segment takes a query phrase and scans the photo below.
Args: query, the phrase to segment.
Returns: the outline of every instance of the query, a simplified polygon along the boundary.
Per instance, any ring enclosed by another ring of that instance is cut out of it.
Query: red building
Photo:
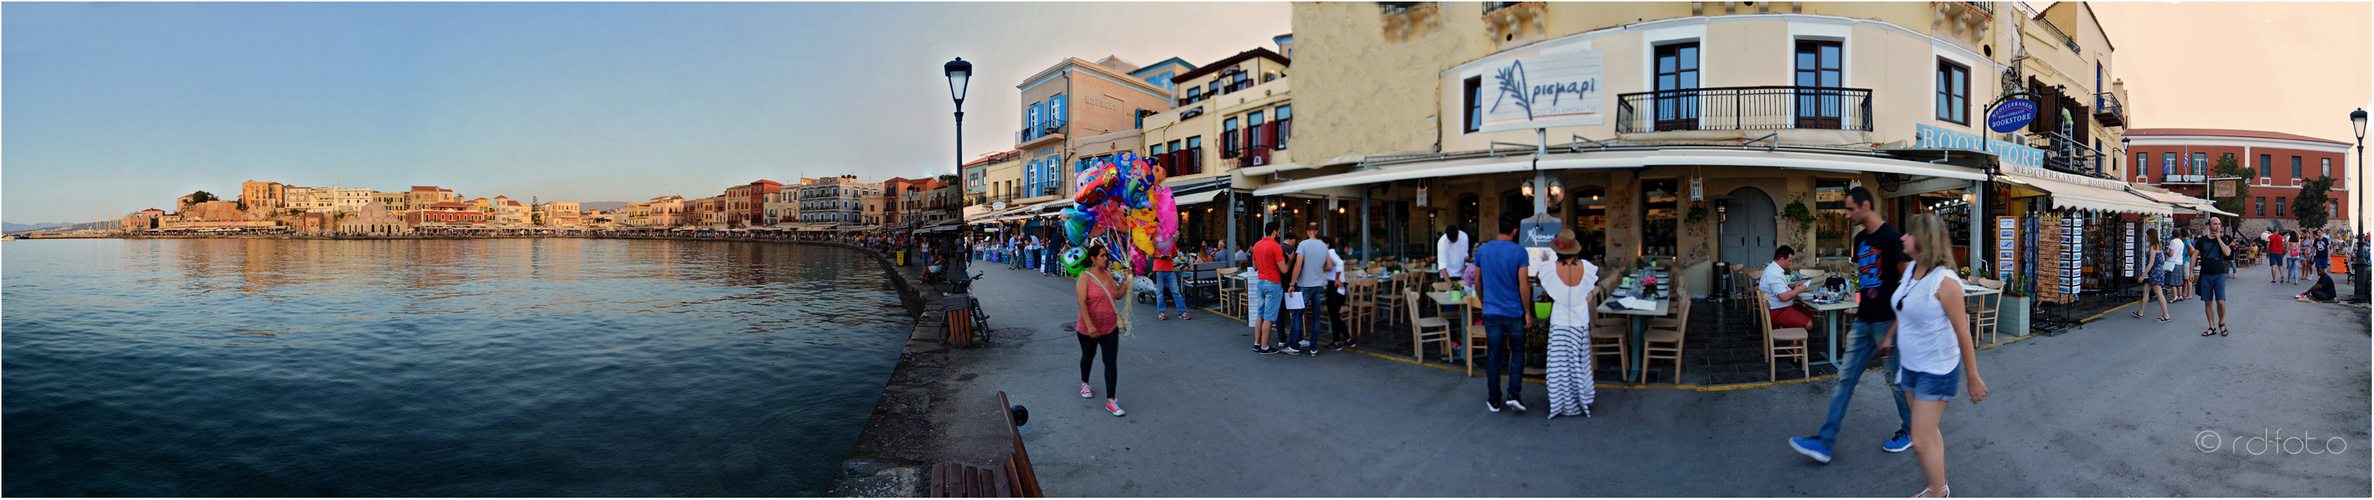
[[[460,202],[437,202],[422,208],[415,209],[405,214],[405,225],[418,230],[425,224],[437,224],[446,226],[469,225],[481,225],[486,223],[488,214],[477,210],[469,204]]]
[[[775,181],[761,179],[748,184],[728,188],[723,195],[725,222],[730,225],[742,227],[763,225],[766,195],[780,192],[781,184]]]
[[[2332,177],[2337,180],[2327,193],[2329,220],[2325,228],[2338,230],[2348,227],[2351,195],[2346,162],[2350,143],[2277,132],[2221,129],[2175,128],[2138,128],[2126,130],[2127,148],[2124,154],[2131,162],[2131,182],[2154,185],[2190,196],[2206,198],[2206,179],[2217,177],[2210,170],[2222,158],[2233,157],[2239,165],[2250,167],[2254,174],[2248,180],[2248,198],[2242,201],[2243,232],[2255,233],[2270,227],[2298,229],[2290,210],[2303,182],[2321,177]]]

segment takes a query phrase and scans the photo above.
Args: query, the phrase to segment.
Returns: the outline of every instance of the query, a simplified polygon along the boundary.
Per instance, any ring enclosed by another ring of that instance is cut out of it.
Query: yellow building
[[[1996,196],[2050,194],[2050,207],[2166,212],[2075,161],[2048,161],[2032,135],[1988,132],[1985,111],[2047,49],[2021,34],[2031,24],[2016,8],[1994,2],[1840,3],[1773,2],[1541,3],[1420,2],[1416,3],[1295,3],[1295,33],[1312,41],[1295,69],[1302,78],[1296,97],[1311,119],[1292,128],[1297,170],[1254,179],[1248,220],[1323,221],[1358,254],[1432,256],[1433,241],[1450,225],[1487,239],[1502,212],[1535,213],[1534,173],[1554,187],[1538,202],[1581,236],[1594,261],[1620,266],[1645,259],[1679,262],[1694,283],[1707,283],[1713,261],[1760,265],[1780,243],[1797,248],[1805,267],[1846,270],[1852,226],[1845,220],[1844,194],[1859,185],[1875,191],[1887,221],[1934,209],[1957,223],[1956,240],[1967,252],[1977,225],[1989,215],[2008,215]],[[1239,229],[1232,240],[1248,244],[1252,236]]]
[[[1290,59],[1267,48],[1255,48],[1177,75],[1172,82],[1174,109],[1144,117],[1143,149],[1139,151],[1169,176],[1164,184],[1172,189],[1184,214],[1186,239],[1193,241],[1222,239],[1231,229],[1210,205],[1201,205],[1224,193],[1241,194],[1279,178],[1277,172],[1302,169],[1291,157],[1292,110],[1288,72]],[[1291,36],[1276,37],[1282,47],[1291,45]]]

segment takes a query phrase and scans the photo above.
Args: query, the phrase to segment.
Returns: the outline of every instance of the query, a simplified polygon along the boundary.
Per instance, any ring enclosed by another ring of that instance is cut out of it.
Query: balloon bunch
[[[1074,245],[1086,246],[1093,239],[1103,238],[1112,243],[1107,246],[1114,268],[1135,275],[1150,275],[1150,257],[1174,254],[1177,235],[1178,211],[1170,189],[1160,185],[1155,166],[1147,160],[1128,153],[1123,153],[1113,158],[1100,161],[1075,176],[1075,207],[1065,209],[1064,232]]]

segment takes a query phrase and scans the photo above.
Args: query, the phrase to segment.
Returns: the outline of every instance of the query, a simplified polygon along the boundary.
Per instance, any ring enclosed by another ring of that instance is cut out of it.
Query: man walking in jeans
[[[1297,258],[1292,275],[1297,292],[1304,302],[1305,308],[1294,312],[1298,320],[1289,324],[1299,323],[1300,328],[1287,332],[1287,354],[1295,354],[1298,348],[1314,356],[1318,355],[1320,349],[1315,344],[1325,298],[1329,294],[1327,286],[1334,271],[1328,246],[1316,236],[1320,231],[1320,222],[1312,221],[1307,224],[1304,238],[1294,247]]]
[[[1882,219],[1876,210],[1872,194],[1865,188],[1858,186],[1848,190],[1847,219],[1861,226],[1863,230],[1854,236],[1852,256],[1857,267],[1858,300],[1861,305],[1852,323],[1845,366],[1839,372],[1839,384],[1833,391],[1826,420],[1816,436],[1788,438],[1790,448],[1822,463],[1828,463],[1848,404],[1859,381],[1875,355],[1889,348],[1892,341],[1891,331],[1895,318],[1893,310],[1887,302],[1895,293],[1909,258],[1902,251],[1902,233]],[[1899,369],[1897,356],[1888,356],[1880,376],[1886,380],[1900,418],[1900,426],[1891,439],[1883,444],[1883,450],[1894,453],[1910,450],[1911,412],[1904,392],[1897,387],[1896,375]]]
[[[1520,402],[1519,392],[1522,376],[1525,330],[1532,324],[1531,286],[1527,279],[1528,253],[1512,240],[1524,218],[1515,212],[1503,212],[1497,237],[1476,249],[1474,258],[1480,273],[1476,289],[1483,306],[1482,318],[1487,334],[1486,382],[1488,390],[1487,410],[1499,413],[1504,406],[1519,412],[1527,410]],[[1505,367],[1508,376],[1507,393],[1504,400],[1499,383]]]

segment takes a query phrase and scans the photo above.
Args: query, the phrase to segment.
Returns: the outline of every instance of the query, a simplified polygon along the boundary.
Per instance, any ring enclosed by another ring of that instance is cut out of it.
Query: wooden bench
[[[1000,390],[998,397],[1002,415],[1012,435],[1013,451],[995,468],[982,468],[952,462],[936,464],[932,467],[927,496],[941,498],[974,497],[1044,497],[1031,466],[1011,410],[1012,406],[1004,392]]]

